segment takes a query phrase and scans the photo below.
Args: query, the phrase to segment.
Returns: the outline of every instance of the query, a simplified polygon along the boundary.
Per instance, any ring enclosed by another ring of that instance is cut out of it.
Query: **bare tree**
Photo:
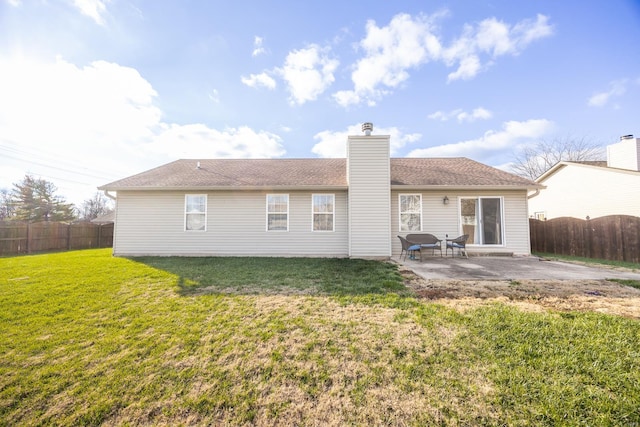
[[[0,189],[0,221],[4,220],[9,219],[14,215],[15,210],[12,203],[11,194],[9,190],[2,188],[4,189]]]
[[[596,161],[605,159],[604,147],[584,137],[580,138],[570,136],[562,138],[556,138],[549,140],[542,140],[531,146],[527,146],[515,155],[512,164],[511,171],[516,174],[534,180],[543,174],[560,161]]]
[[[113,210],[111,201],[105,197],[102,193],[96,192],[92,198],[85,200],[79,210],[80,219],[87,220],[91,220],[111,212]]]

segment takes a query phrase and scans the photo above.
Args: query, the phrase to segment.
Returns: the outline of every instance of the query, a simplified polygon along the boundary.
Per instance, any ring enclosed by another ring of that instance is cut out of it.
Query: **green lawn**
[[[594,313],[526,312],[499,303],[461,312],[414,298],[404,287],[394,265],[375,261],[326,259],[195,258],[113,258],[108,250],[90,250],[0,259],[0,425],[569,425],[640,425],[640,321]]]

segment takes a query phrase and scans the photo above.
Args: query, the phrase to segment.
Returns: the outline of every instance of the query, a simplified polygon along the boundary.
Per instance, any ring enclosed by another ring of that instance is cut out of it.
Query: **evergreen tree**
[[[14,219],[32,222],[41,221],[67,221],[74,220],[75,216],[72,204],[66,203],[63,197],[56,195],[57,187],[52,183],[40,178],[35,178],[29,175],[25,175],[24,179],[20,183],[15,183],[11,196],[11,204],[14,210]]]

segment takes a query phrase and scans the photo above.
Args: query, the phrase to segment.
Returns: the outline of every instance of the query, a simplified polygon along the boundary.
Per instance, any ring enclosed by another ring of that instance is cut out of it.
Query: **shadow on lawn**
[[[404,285],[396,264],[370,260],[338,258],[271,258],[249,257],[139,257],[130,260],[170,273],[175,276],[180,295],[187,296],[214,294],[252,295],[263,294],[300,295],[333,295],[346,296],[374,294],[394,294],[402,296],[410,296],[410,292]]]

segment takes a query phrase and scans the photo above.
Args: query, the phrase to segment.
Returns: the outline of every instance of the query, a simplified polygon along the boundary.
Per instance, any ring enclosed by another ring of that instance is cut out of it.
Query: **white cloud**
[[[17,7],[21,5],[22,1],[20,0],[6,0],[9,5],[15,7]]]
[[[370,105],[374,105],[377,100],[387,93],[389,88],[396,88],[409,78],[408,70],[440,56],[441,45],[439,39],[434,33],[433,18],[421,14],[415,18],[407,14],[399,14],[392,18],[388,26],[378,27],[372,19],[366,23],[366,35],[359,45],[365,51],[365,56],[357,62],[351,77],[354,85],[354,90],[336,92],[333,97],[340,105],[345,106],[366,100]],[[439,18],[440,14],[433,17]]]
[[[263,38],[255,35],[254,40],[254,49],[252,52],[252,56],[255,57],[266,53],[266,49],[263,46]]]
[[[356,124],[348,127],[345,131],[336,132],[330,131],[322,131],[315,135],[314,139],[320,141],[313,146],[312,151],[320,157],[329,158],[342,158],[346,157],[346,149],[347,139],[349,135],[362,135],[361,124]],[[374,128],[374,134],[383,135],[390,135],[390,150],[392,155],[407,144],[414,142],[420,139],[421,135],[416,133],[410,134],[405,134],[395,126],[388,128]]]
[[[282,146],[280,136],[264,131],[257,132],[246,126],[235,128],[226,128],[222,131],[210,128],[203,124],[194,124],[182,125],[172,124],[163,126],[163,130],[157,134],[151,143],[147,145],[147,149],[160,155],[167,156],[172,159],[183,158],[259,158],[280,157],[286,153]]]
[[[447,15],[446,10],[430,16],[426,15],[412,16],[408,14],[399,14],[393,17],[387,26],[378,27],[374,21],[368,21],[366,25],[366,36],[360,41],[359,46],[364,52],[364,56],[356,62],[351,77],[353,84],[353,89],[336,92],[333,96],[336,102],[343,107],[364,102],[370,105],[375,105],[377,101],[404,83],[410,76],[409,72],[431,61],[439,61],[457,69],[448,75],[448,81],[471,79],[484,69],[488,68],[497,57],[508,54],[517,56],[533,41],[551,35],[553,30],[546,16],[538,14],[536,20],[524,20],[512,25],[490,18],[480,22],[477,26],[465,25],[460,36],[447,46],[441,41],[440,32],[437,22]],[[481,56],[489,56],[488,60],[483,62]]]
[[[605,106],[611,98],[621,96],[625,94],[629,83],[629,79],[621,79],[610,82],[609,86],[610,88],[609,90],[595,94],[589,98],[588,102],[588,106],[599,107]]]
[[[409,153],[407,157],[469,157],[478,159],[490,153],[512,148],[523,141],[543,136],[549,133],[553,128],[553,122],[545,119],[534,119],[525,121],[510,121],[503,124],[502,130],[498,131],[488,131],[481,137],[476,139],[464,141],[456,143],[414,150]]]
[[[108,0],[105,1],[101,0],[73,0],[74,6],[79,9],[81,13],[93,19],[97,24],[101,25],[105,25],[103,17],[106,12],[106,4]]]
[[[475,27],[465,24],[462,35],[449,46],[443,50],[443,60],[449,67],[458,64],[458,69],[448,75],[448,82],[460,79],[466,80],[474,77],[481,71],[491,65],[497,57],[505,55],[518,55],[533,41],[553,35],[553,28],[548,22],[548,17],[538,13],[536,20],[522,20],[513,26],[493,18],[489,18],[482,21]],[[483,54],[490,57],[488,62],[483,65],[480,58]]]
[[[276,81],[265,72],[259,74],[252,74],[248,77],[241,76],[242,83],[248,86],[253,88],[264,87],[268,89],[272,90],[276,88]]]
[[[95,144],[108,144],[112,141],[126,141],[143,139],[152,135],[153,128],[161,119],[161,112],[154,102],[157,94],[150,84],[134,69],[103,61],[96,61],[82,68],[58,58],[54,63],[33,63],[22,61],[0,61],[0,110],[0,126],[2,137],[9,140],[22,141],[30,144],[62,142],[67,146],[76,149]]]
[[[456,117],[459,122],[472,122],[478,120],[486,120],[492,118],[492,113],[488,110],[481,107],[474,109],[471,113],[463,112],[459,113]]]
[[[218,90],[217,89],[213,89],[209,95],[209,99],[211,99],[211,101],[217,104],[221,103],[220,102],[220,99]]]
[[[471,113],[461,110],[463,109],[456,109],[449,112],[438,111],[429,115],[428,114],[428,118],[435,120],[443,121],[447,121],[455,117],[460,123],[465,122],[473,122],[477,120],[485,120],[489,119],[493,116],[492,112],[482,107],[477,107]]]
[[[328,56],[328,48],[323,48],[317,45],[312,44],[306,48],[292,51],[287,56],[283,67],[277,71],[287,83],[290,94],[290,103],[301,105],[308,101],[313,101],[329,87],[333,83],[335,79],[333,74],[339,64],[338,60],[332,59]]]
[[[199,123],[183,125],[162,121],[162,112],[157,105],[157,92],[135,69],[103,61],[97,61],[81,68],[62,59],[47,63],[21,61],[0,57],[0,136],[0,188],[9,188],[28,172],[54,182],[69,201],[79,203],[93,195],[97,186],[179,158],[248,157],[277,157],[285,154],[280,137],[269,132],[253,130],[244,126],[218,130]]]

